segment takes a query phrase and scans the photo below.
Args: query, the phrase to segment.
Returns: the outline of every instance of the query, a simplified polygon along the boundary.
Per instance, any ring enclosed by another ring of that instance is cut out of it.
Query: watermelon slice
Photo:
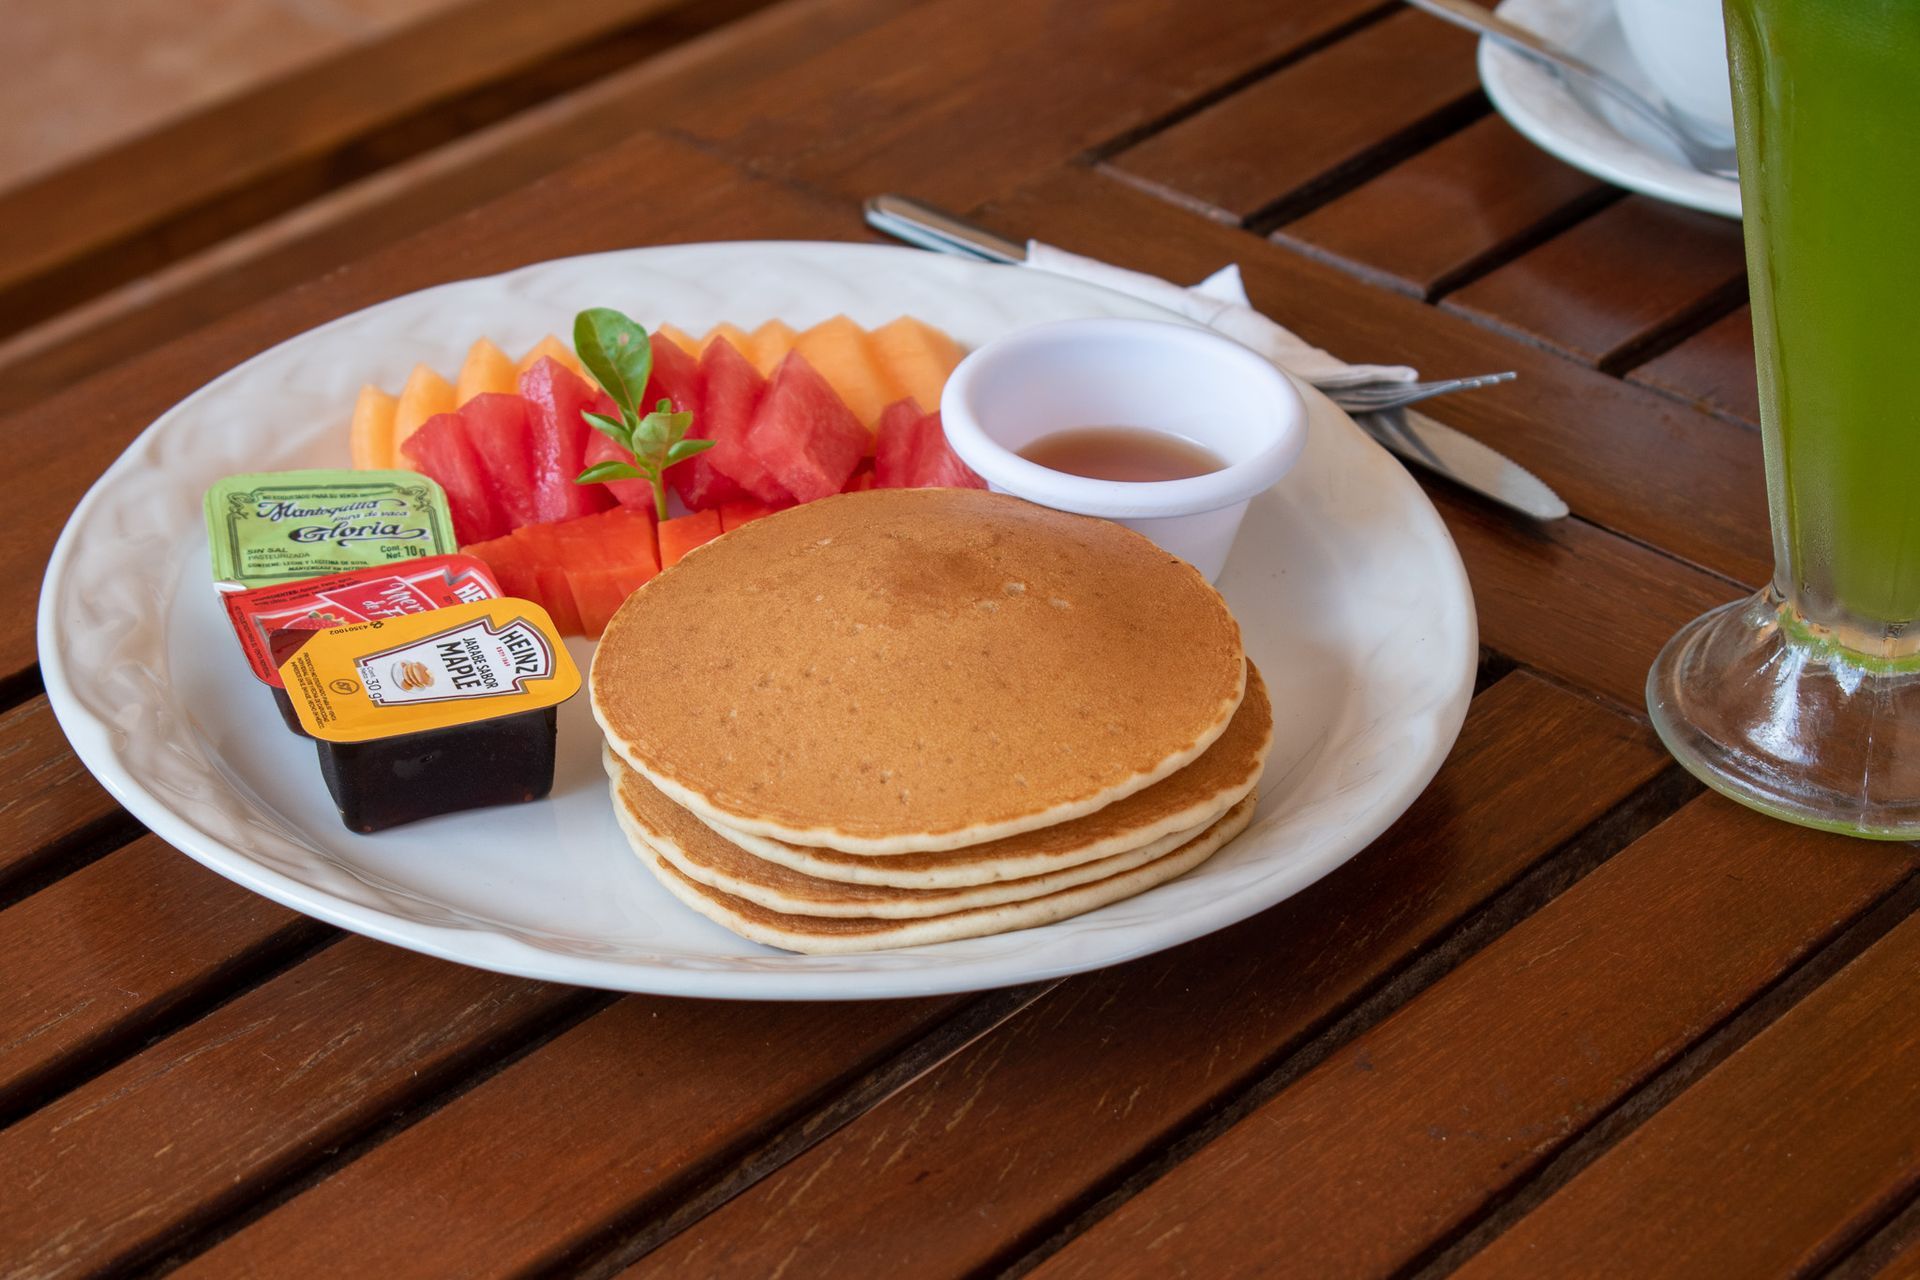
[[[637,509],[652,510],[656,504],[651,483],[644,479],[626,479],[601,482],[607,493],[621,505]],[[593,429],[584,451],[584,463],[590,466],[606,461],[616,461],[632,465],[633,455],[604,433]]]
[[[426,419],[402,446],[402,452],[420,471],[439,482],[446,493],[457,540],[461,545],[498,538],[511,530],[505,513],[501,510],[469,440],[463,418],[454,413],[440,413]]]
[[[522,539],[508,536],[464,547],[463,552],[483,560],[492,571],[504,595],[539,602],[539,587],[526,543]]]
[[[532,524],[515,531],[513,537],[524,544],[538,594],[534,598],[545,608],[563,634],[582,634],[582,625],[565,572],[559,540],[553,524]]]
[[[583,409],[613,415],[616,411],[610,399],[551,357],[543,357],[521,375],[520,390],[530,406],[533,446],[533,486],[537,519],[542,523],[568,519],[606,509],[615,501],[602,485],[577,485],[574,480],[585,467],[588,436],[597,434],[581,416]]]
[[[568,577],[574,604],[581,617],[583,635],[598,639],[614,614],[635,588],[626,569],[602,568],[569,570]]]
[[[778,509],[767,505],[746,500],[725,503],[719,509],[719,513],[723,532],[729,532],[745,524],[774,513]]]
[[[608,557],[610,562],[641,575],[640,582],[656,575],[660,567],[655,523],[650,513],[633,508],[621,507],[602,516],[602,535],[613,548]]]
[[[703,511],[662,522],[658,528],[659,546],[662,568],[668,568],[675,564],[693,549],[720,536],[723,531],[721,514],[717,511]]]
[[[495,501],[511,529],[534,521],[537,517],[537,503],[533,486],[534,450],[533,430],[528,402],[517,394],[483,393],[470,398],[458,411],[468,440]]]
[[[883,413],[879,426],[875,457],[875,483],[877,487],[920,487],[987,488],[986,483],[960,460],[947,442],[938,412],[920,415],[913,399],[898,401]]]
[[[745,436],[766,391],[767,383],[730,341],[720,337],[707,344],[700,363],[701,403],[690,435],[716,440],[715,446],[671,470],[668,475],[687,469],[689,485],[698,485],[703,469],[732,482],[737,491],[727,494],[717,482],[709,481],[694,491],[709,505],[746,496],[771,505],[790,505],[794,498],[745,445]]]
[[[744,444],[780,485],[800,503],[839,493],[865,454],[869,440],[868,431],[798,349],[782,360],[748,426]]]

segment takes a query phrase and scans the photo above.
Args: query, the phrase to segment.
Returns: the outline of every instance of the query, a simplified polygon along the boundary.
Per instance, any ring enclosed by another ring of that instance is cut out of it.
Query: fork
[[[1434,397],[1511,381],[1517,376],[1511,370],[1491,374],[1426,381],[1379,381],[1320,388],[1337,406],[1350,413],[1373,413],[1402,408]]]

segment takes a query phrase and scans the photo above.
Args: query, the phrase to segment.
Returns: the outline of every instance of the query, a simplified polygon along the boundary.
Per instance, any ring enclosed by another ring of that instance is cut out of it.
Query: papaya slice
[[[388,469],[394,466],[395,451],[393,440],[397,398],[370,384],[360,390],[350,425],[350,446],[352,465],[355,469]]]
[[[790,325],[776,319],[764,323],[747,336],[746,345],[741,347],[742,352],[763,376],[769,376],[795,344],[798,335]]]
[[[864,427],[872,432],[886,406],[896,398],[885,370],[873,355],[867,332],[844,315],[838,315],[799,334],[793,346],[836,392]]]
[[[456,407],[463,406],[477,395],[492,393],[512,393],[517,391],[517,375],[514,363],[503,350],[490,340],[483,337],[475,341],[469,349],[456,380],[454,398]]]
[[[454,412],[454,388],[446,379],[424,364],[415,366],[398,398],[395,410],[392,435],[393,466],[418,469],[405,453],[404,446],[426,421],[436,416]]]
[[[579,377],[589,379],[584,366],[570,347],[552,334],[543,338],[519,360],[515,366],[516,375],[524,374],[538,364],[542,358],[552,358]]]
[[[946,379],[964,356],[964,349],[945,333],[912,317],[903,316],[870,332],[871,351],[892,385],[887,400],[911,397],[925,414],[935,412],[940,408],[940,398]]]

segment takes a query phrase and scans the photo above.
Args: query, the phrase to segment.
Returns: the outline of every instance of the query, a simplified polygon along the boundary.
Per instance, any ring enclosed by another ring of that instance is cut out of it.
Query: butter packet
[[[550,617],[537,604],[516,598],[497,598],[331,629],[320,633],[278,668],[303,728],[314,737],[330,743],[358,743],[472,724],[554,707],[577,692],[582,679]]]
[[[215,580],[222,590],[246,589],[458,551],[445,491],[429,477],[410,471],[306,470],[230,476],[214,485],[206,494],[205,509]]]

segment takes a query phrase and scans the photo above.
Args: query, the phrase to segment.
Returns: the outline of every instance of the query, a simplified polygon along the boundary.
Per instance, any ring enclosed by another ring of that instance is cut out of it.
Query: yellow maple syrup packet
[[[363,742],[404,734],[462,725],[555,706],[577,693],[582,679],[549,615],[535,603],[517,598],[499,598],[330,629],[317,635],[278,669],[302,726],[315,738],[333,742]]]

